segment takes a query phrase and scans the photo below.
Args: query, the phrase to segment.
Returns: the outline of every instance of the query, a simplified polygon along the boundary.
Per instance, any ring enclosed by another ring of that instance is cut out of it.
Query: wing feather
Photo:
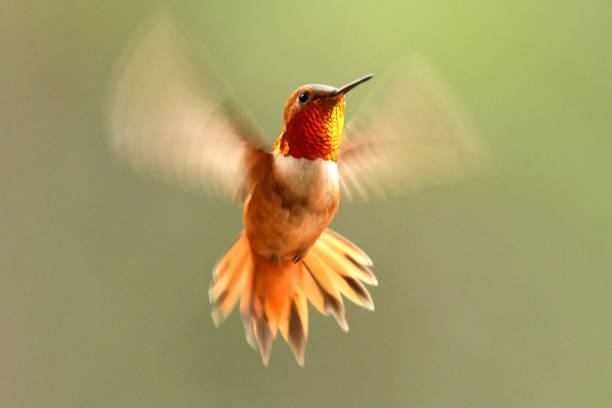
[[[373,195],[382,197],[387,193],[418,187],[427,183],[441,183],[462,174],[467,170],[482,163],[484,159],[484,153],[473,125],[448,88],[422,57],[412,57],[399,63],[393,71],[383,79],[366,102],[362,111],[348,123],[340,150],[338,163],[342,188],[346,197],[366,199]]]
[[[113,96],[111,110],[112,142],[116,151],[136,168],[191,189],[198,189],[236,199],[243,199],[249,190],[249,169],[255,160],[267,154],[260,146],[258,137],[261,133],[245,111],[229,97],[230,93],[221,76],[216,74],[211,62],[195,66],[187,57],[191,54],[168,16],[156,15],[153,22],[149,22],[127,50],[124,58],[118,66],[116,78],[113,85]]]

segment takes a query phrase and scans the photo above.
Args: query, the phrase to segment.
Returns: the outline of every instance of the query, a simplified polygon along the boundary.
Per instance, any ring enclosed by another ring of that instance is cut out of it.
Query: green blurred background
[[[494,407],[604,407],[612,402],[612,1],[400,1],[395,4],[323,1],[228,3],[187,0],[170,6],[191,38],[210,51],[243,102],[252,110],[271,140],[280,132],[282,107],[289,93],[302,83],[319,82],[340,85],[367,72],[382,73],[400,56],[420,52],[446,77],[479,124],[494,166],[462,182],[364,204],[343,203],[332,227],[363,247],[374,260],[380,286],[372,291],[377,309],[374,313],[348,305],[349,335],[343,333],[332,319],[313,314],[305,368],[298,368],[284,343],[274,345],[270,367],[264,368],[257,353],[248,347],[236,313],[219,329],[213,328],[207,296],[211,266],[241,228],[241,209],[222,201],[188,193],[133,174],[109,149],[107,113],[111,71],[129,39],[155,6],[144,1],[4,1],[0,13],[0,399],[1,407],[306,407],[339,406]],[[349,119],[368,92],[352,93],[347,107]]]

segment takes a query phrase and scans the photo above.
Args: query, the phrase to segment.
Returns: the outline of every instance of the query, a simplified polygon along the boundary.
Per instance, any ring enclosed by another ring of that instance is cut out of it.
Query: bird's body
[[[299,88],[290,95],[284,110],[284,125],[280,136],[275,143],[273,151],[258,159],[254,159],[255,164],[250,167],[250,174],[252,189],[245,202],[244,218],[247,237],[254,252],[277,262],[289,260],[299,261],[331,221],[338,207],[340,194],[337,159],[344,123],[345,94],[355,86],[371,78],[367,76],[339,90],[326,85],[306,85]]]
[[[262,256],[278,262],[299,260],[312,245],[331,221],[338,207],[340,195],[337,164],[333,160],[298,158],[276,154],[269,162],[261,181],[257,183],[245,202],[244,211],[245,230],[253,251]]]

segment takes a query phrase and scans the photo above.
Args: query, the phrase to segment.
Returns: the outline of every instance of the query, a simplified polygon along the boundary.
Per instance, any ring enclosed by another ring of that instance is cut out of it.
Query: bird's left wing
[[[110,113],[113,146],[117,152],[136,168],[191,189],[202,189],[209,193],[215,193],[237,200],[244,199],[250,188],[250,169],[269,154],[260,147],[260,133],[256,125],[239,105],[233,103],[222,77],[214,72],[211,64],[200,64],[197,68],[188,58],[187,47],[169,17],[157,14],[151,23],[146,24],[141,35],[137,37],[118,66],[113,88]]]

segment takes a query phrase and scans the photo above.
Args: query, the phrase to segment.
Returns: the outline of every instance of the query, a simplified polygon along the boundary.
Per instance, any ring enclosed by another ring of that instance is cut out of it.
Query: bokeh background
[[[602,407],[612,403],[612,1],[493,1],[303,2],[228,2],[184,1],[169,5],[187,34],[211,54],[242,101],[254,113],[271,140],[280,132],[282,107],[290,91],[303,83],[320,82],[339,85],[368,72],[381,73],[402,55],[423,54],[443,74],[478,123],[494,166],[461,182],[363,204],[343,203],[332,227],[360,245],[372,256],[381,285],[372,291],[377,308],[374,313],[348,305],[347,315],[352,332],[344,334],[332,319],[313,314],[305,368],[297,367],[286,345],[277,341],[267,370],[246,342],[236,313],[219,330],[212,327],[207,292],[212,265],[241,228],[241,208],[137,176],[114,156],[108,144],[108,99],[113,67],[131,36],[156,5],[146,1],[3,1],[0,16],[0,405],[4,407],[310,407],[339,406],[498,407]],[[348,115],[356,111],[367,94],[365,88],[350,95]]]

